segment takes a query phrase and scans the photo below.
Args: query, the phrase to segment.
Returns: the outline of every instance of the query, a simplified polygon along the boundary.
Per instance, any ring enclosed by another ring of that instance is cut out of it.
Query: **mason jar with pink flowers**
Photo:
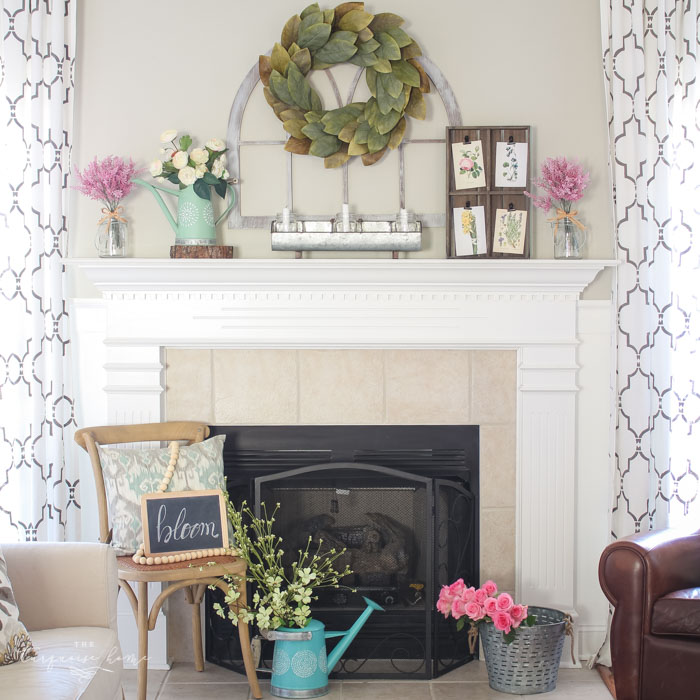
[[[548,220],[552,226],[555,259],[580,259],[583,255],[583,251],[586,240],[586,228],[578,218],[578,210],[573,209],[574,203],[581,199],[590,180],[590,173],[584,170],[583,166],[574,160],[568,160],[564,157],[544,159],[541,170],[541,176],[532,183],[545,191],[544,195],[535,195],[527,191],[523,193],[532,199],[534,205],[548,213],[553,207],[556,215]]]
[[[470,627],[468,636],[469,652],[474,655],[478,636],[482,642],[490,687],[501,692],[521,695],[548,692],[555,689],[565,634],[573,635],[571,617],[563,612],[548,608],[529,606],[516,603],[508,592],[499,592],[495,582],[488,580],[479,588],[467,586],[463,579],[442,587],[435,607],[446,617],[456,619],[456,630],[461,630],[468,621]]]

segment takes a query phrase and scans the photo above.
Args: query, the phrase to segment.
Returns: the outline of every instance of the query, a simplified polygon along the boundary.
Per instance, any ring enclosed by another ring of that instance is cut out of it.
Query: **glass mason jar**
[[[581,259],[583,256],[583,250],[586,239],[586,233],[585,229],[581,228],[579,222],[567,216],[552,222],[552,227],[554,246],[554,259]]]
[[[126,257],[128,229],[127,222],[110,216],[107,220],[99,224],[95,244],[99,257],[107,258],[110,257]]]

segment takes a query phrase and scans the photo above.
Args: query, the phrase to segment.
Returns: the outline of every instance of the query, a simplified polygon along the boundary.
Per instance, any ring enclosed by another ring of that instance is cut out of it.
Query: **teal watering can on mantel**
[[[153,194],[176,235],[175,245],[216,245],[216,227],[229,212],[234,205],[235,199],[235,193],[231,186],[227,185],[230,196],[230,202],[222,214],[215,220],[213,208],[211,200],[203,199],[195,193],[193,185],[188,186],[180,190],[175,190],[160,186],[151,184],[139,178],[132,178],[132,182],[150,190]],[[177,216],[177,222],[173,217],[158,190],[178,197]]]
[[[322,696],[328,693],[328,675],[374,610],[382,611],[383,608],[368,598],[364,598],[367,606],[349,630],[342,632],[325,631],[324,623],[311,619],[303,629],[297,629],[282,627],[266,633],[265,637],[270,640],[275,640],[270,693],[274,696],[286,698],[312,698]],[[327,656],[325,640],[332,637],[342,638]]]

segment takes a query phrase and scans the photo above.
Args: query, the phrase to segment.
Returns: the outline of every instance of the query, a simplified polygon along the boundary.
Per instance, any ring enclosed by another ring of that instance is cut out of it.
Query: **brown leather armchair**
[[[617,700],[694,700],[700,698],[700,531],[692,532],[667,529],[623,538],[609,545],[602,553],[599,565],[599,580],[604,593],[614,607],[610,639],[613,671]]]

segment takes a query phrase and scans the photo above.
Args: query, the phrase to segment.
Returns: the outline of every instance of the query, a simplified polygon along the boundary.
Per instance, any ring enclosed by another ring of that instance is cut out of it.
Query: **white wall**
[[[509,0],[470,2],[459,0],[388,0],[366,3],[369,11],[394,11],[406,18],[405,27],[443,72],[455,91],[465,125],[530,125],[532,129],[532,174],[546,156],[578,157],[592,173],[592,183],[580,206],[581,218],[589,227],[588,258],[612,258],[612,241],[608,186],[606,132],[600,51],[599,4],[591,0]],[[74,165],[82,169],[94,156],[129,155],[143,166],[158,155],[160,132],[169,127],[189,131],[197,139],[225,137],[230,106],[239,84],[256,59],[276,42],[286,19],[307,4],[281,0],[247,3],[218,0],[119,0],[91,0],[79,4],[79,38],[76,73],[76,124],[73,153]],[[247,212],[273,215],[284,204],[281,146],[277,153],[245,153],[242,174]],[[149,192],[137,191],[124,201],[132,235],[131,254],[138,257],[166,257],[174,236]],[[408,208],[444,211],[445,158],[443,145],[418,146],[409,164],[414,173],[407,184]],[[297,183],[303,208],[325,212],[337,210],[339,172],[324,170],[320,158],[297,158],[304,183]],[[395,165],[390,160],[368,169],[357,163],[351,166],[351,182],[359,211],[396,200]],[[73,192],[69,253],[74,257],[95,256],[93,241],[100,205]],[[220,242],[236,246],[237,257],[270,257],[269,236],[265,231],[235,231],[219,226]],[[268,138],[284,138],[281,126],[259,95],[253,98],[244,125],[244,136],[266,131]],[[438,96],[429,97],[429,120],[423,125],[411,120],[411,135],[444,137],[445,116]],[[551,231],[542,212],[533,212],[534,257],[552,257]],[[444,230],[427,231],[423,250],[415,256],[444,257]],[[587,298],[609,298],[610,278],[605,274],[587,293]],[[78,280],[76,291],[79,296],[92,295],[92,289]]]

